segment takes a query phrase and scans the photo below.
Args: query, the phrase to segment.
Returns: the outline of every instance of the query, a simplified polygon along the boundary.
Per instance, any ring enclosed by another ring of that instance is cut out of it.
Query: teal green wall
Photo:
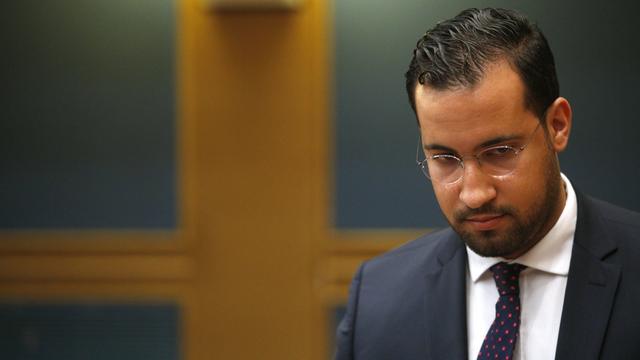
[[[166,360],[180,360],[179,311],[178,306],[171,304],[84,304],[80,303],[62,304],[23,304],[1,303],[0,308],[0,345],[3,359],[22,360]]]
[[[175,74],[176,12],[173,0],[99,0],[95,1],[69,0],[46,1],[25,0],[3,2],[0,8],[2,55],[0,59],[1,94],[0,99],[0,229],[85,228],[144,228],[163,229],[174,228],[177,222],[176,155],[176,87]]]

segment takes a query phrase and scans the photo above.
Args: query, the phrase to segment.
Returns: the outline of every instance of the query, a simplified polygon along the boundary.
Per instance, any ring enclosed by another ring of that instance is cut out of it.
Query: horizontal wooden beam
[[[109,256],[45,255],[13,255],[11,256],[0,256],[0,281],[124,281],[184,281],[194,278],[195,272],[193,260],[185,256],[175,255],[113,255]]]

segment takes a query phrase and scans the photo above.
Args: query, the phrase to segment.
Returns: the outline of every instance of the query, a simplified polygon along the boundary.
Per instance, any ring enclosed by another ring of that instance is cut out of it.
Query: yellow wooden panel
[[[130,231],[68,230],[49,231],[45,230],[40,231],[30,230],[23,231],[0,231],[0,253],[4,254],[23,253],[61,253],[79,253],[88,254],[122,252],[152,253],[157,252],[179,252],[185,250],[187,237],[183,231]]]
[[[321,13],[325,3],[311,0],[295,13],[210,13],[203,11],[196,0],[185,0],[182,7],[182,46],[181,85],[185,120],[195,123],[195,144],[198,200],[196,208],[198,243],[195,255],[198,266],[197,287],[203,306],[195,335],[193,357],[199,359],[321,359],[315,345],[325,332],[314,321],[315,302],[313,289],[315,242],[321,238],[321,225],[314,216],[318,210],[312,200],[319,197],[318,176],[324,177],[326,173],[316,161],[317,152],[327,147],[318,144],[316,128],[326,127],[323,94],[317,95],[324,81],[325,54],[320,53],[318,39],[325,26]]]
[[[102,281],[106,280],[133,281],[166,281],[189,280],[195,276],[194,264],[191,259],[185,256],[167,255],[119,255],[107,256],[103,255],[95,256],[59,255],[14,255],[14,256],[0,256],[0,281],[36,281],[40,280],[59,281]]]

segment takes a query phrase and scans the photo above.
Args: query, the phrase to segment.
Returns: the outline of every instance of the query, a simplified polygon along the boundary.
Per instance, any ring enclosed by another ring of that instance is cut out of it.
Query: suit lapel
[[[566,291],[556,353],[556,360],[583,359],[598,359],[609,319],[620,277],[620,266],[602,261],[616,250],[615,242],[609,237],[601,224],[602,220],[594,212],[593,205],[589,199],[578,195],[578,218]]]
[[[452,232],[448,240],[444,242],[438,256],[438,264],[434,264],[433,268],[427,270],[425,300],[425,324],[427,353],[429,354],[429,359],[438,359],[467,360],[466,305],[466,292],[465,288],[466,254],[462,241]]]

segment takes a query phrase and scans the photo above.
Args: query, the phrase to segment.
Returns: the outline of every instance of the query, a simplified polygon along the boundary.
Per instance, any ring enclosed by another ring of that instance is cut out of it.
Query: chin
[[[512,258],[512,256],[510,255],[522,253],[524,249],[528,249],[528,242],[521,237],[515,237],[502,235],[502,236],[495,231],[488,231],[476,233],[464,232],[459,232],[460,236],[467,246],[477,254],[484,257],[495,257]]]

